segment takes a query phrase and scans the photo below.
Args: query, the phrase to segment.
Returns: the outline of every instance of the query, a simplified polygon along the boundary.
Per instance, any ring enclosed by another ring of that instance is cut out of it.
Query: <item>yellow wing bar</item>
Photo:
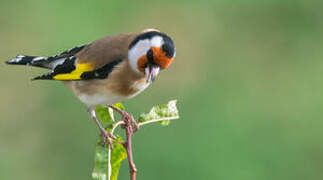
[[[80,80],[81,78],[82,73],[89,71],[91,71],[93,70],[93,66],[89,63],[79,63],[78,65],[77,63],[76,69],[69,73],[59,74],[58,74],[54,76],[53,77],[54,80]]]

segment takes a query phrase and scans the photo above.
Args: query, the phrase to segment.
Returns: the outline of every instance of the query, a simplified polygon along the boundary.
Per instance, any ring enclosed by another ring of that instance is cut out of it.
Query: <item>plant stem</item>
[[[113,133],[116,128],[121,125],[125,125],[126,135],[126,141],[123,143],[122,143],[127,152],[129,166],[130,180],[136,180],[136,174],[137,170],[135,165],[134,163],[132,149],[132,142],[133,128],[131,122],[135,121],[134,120],[133,117],[124,111],[111,105],[109,105],[110,108],[118,112],[122,117],[122,121],[119,122],[114,125],[111,132]]]
[[[147,121],[139,123],[138,124],[139,128],[140,127],[144,125],[146,125],[152,123],[163,121],[168,120],[172,120],[179,119],[179,116],[173,116],[175,117],[171,117],[156,119]]]
[[[125,141],[124,146],[127,152],[128,156],[129,170],[130,176],[130,180],[136,180],[136,174],[137,170],[133,160],[132,145],[132,140],[133,130],[130,124],[131,123],[127,123],[126,132],[126,143]]]
[[[115,123],[111,130],[111,134],[113,138],[114,137],[113,132],[114,134],[115,129],[120,126],[124,128],[126,131],[126,141],[122,143],[115,140],[118,143],[122,144],[126,150],[127,152],[129,166],[130,180],[136,180],[136,178],[137,170],[133,159],[132,144],[132,136],[134,132],[133,125],[132,127],[132,122],[136,122],[131,115],[120,109],[111,105],[109,105],[110,108],[116,111],[122,116],[122,120]],[[174,117],[161,118],[143,122],[137,124],[138,127],[152,123],[168,120],[172,120],[180,118],[177,116],[172,116]]]

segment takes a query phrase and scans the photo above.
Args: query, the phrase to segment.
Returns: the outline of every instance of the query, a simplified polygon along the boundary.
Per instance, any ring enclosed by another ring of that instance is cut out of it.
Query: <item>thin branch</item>
[[[119,121],[117,122],[113,125],[113,126],[111,130],[111,131],[112,136],[114,132],[117,127],[126,123],[123,121]]]
[[[110,146],[108,146],[108,175],[107,180],[110,180],[111,178],[112,171],[111,158],[111,154],[112,148],[111,150]]]
[[[112,168],[111,162],[111,158],[112,146],[109,145],[108,148],[108,160],[107,158],[108,164],[108,175],[107,180],[111,180]],[[110,115],[112,120],[115,121],[114,115],[113,113],[113,109],[109,108],[108,107],[109,113]],[[114,137],[113,132],[114,130],[110,132],[111,137]],[[108,138],[110,141],[111,143],[112,141],[111,139],[113,138],[108,137]]]
[[[123,144],[125,149],[126,149],[128,156],[129,170],[130,176],[130,180],[136,180],[136,174],[137,170],[135,165],[134,163],[132,149],[132,141],[133,129],[129,122],[128,122],[126,126],[126,142]]]
[[[161,118],[147,121],[139,123],[138,124],[139,127],[145,125],[152,123],[163,121],[168,120],[172,120],[179,119],[179,116],[175,116],[173,117]]]
[[[108,105],[108,107],[116,111],[120,114],[123,115],[125,111],[122,110],[112,105]]]
[[[115,142],[120,144],[122,143],[118,141],[114,134],[113,134],[116,128],[120,125],[124,124],[124,121],[118,121],[118,122],[114,124],[110,132],[108,133],[110,133],[110,137],[108,137],[110,140],[113,139],[115,140]],[[108,146],[108,179],[106,180],[110,180],[111,178],[112,171],[111,162],[111,150],[112,152],[111,146]],[[112,119],[113,120],[115,121],[114,117],[113,110],[112,108],[109,108],[109,112]],[[111,137],[113,138],[110,138]]]
[[[116,139],[114,140],[118,143],[122,144],[126,150],[127,151],[128,159],[129,166],[130,180],[136,180],[136,176],[137,170],[133,160],[132,143],[132,136],[134,132],[134,127],[132,126],[132,122],[136,122],[133,117],[126,112],[118,108],[111,105],[108,107],[116,111],[122,116],[122,120],[115,123],[112,128],[110,132],[113,138],[114,136],[113,134],[116,128],[122,125],[124,125],[124,129],[126,130],[126,141],[122,143],[117,141]],[[137,128],[138,127],[152,123],[168,120],[172,120],[179,119],[179,116],[175,116],[173,117],[169,117],[156,119],[143,122],[137,124]],[[111,152],[111,150],[109,147],[109,152]],[[111,172],[111,169],[108,170]]]

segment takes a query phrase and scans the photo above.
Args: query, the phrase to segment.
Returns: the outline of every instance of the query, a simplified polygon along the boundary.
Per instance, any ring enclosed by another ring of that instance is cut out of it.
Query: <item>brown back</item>
[[[99,68],[111,62],[116,60],[121,59],[125,60],[128,59],[128,49],[129,45],[138,34],[136,33],[128,33],[126,34],[121,34],[108,36],[104,38],[97,40],[94,41],[81,50],[80,52],[76,54],[76,56],[79,60],[80,64],[81,63],[91,62],[95,69]]]

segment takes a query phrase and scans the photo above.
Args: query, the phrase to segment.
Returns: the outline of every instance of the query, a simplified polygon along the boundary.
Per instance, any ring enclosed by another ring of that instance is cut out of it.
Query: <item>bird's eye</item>
[[[154,64],[154,53],[152,49],[149,49],[147,53],[147,57],[148,61],[152,64]]]

